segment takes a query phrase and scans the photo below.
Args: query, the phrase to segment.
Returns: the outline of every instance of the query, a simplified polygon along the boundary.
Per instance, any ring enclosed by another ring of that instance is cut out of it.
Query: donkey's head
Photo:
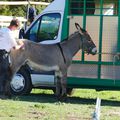
[[[86,30],[82,29],[78,23],[75,23],[75,25],[80,34],[80,39],[82,43],[82,50],[89,54],[95,55],[97,53],[97,49],[96,46],[92,40],[90,36]]]

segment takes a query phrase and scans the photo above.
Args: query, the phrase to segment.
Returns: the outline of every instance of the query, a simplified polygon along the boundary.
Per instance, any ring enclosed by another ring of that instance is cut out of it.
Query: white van
[[[120,41],[120,25],[119,4],[119,0],[105,0],[102,3],[101,0],[55,0],[39,14],[31,25],[28,27],[23,36],[25,38],[41,44],[54,44],[62,41],[75,31],[76,31],[74,23],[76,22],[80,24],[82,27],[87,29],[96,45],[98,49],[99,54],[95,55],[96,56],[88,55],[84,54],[84,52],[79,51],[75,57],[73,58],[73,62],[68,71],[68,79],[67,81],[68,91],[70,91],[74,88],[93,88],[98,90],[107,89],[115,89],[120,90],[120,76],[119,72],[120,68],[120,64],[115,55],[120,51],[120,44],[118,44]],[[55,90],[56,83],[54,77],[54,71],[48,72],[40,71],[36,71],[30,67],[27,64],[21,67],[21,68],[13,79],[11,83],[11,90],[13,94],[23,94],[30,93],[33,87],[44,88],[49,88]]]

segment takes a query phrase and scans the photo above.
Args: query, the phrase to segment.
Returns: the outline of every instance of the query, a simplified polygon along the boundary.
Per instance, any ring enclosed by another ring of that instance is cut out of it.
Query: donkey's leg
[[[63,73],[63,77],[61,78],[61,82],[62,92],[61,97],[64,97],[62,98],[67,97],[67,89],[66,91],[67,83],[67,73],[65,73],[67,72]]]
[[[59,73],[58,71],[55,71],[55,75],[56,87],[56,96],[59,97],[60,95],[61,84],[60,80]]]

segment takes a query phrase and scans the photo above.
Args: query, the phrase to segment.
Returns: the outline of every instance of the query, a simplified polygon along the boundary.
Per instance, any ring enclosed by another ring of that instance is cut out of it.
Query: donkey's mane
[[[65,40],[69,40],[72,39],[75,35],[79,33],[79,31],[77,31],[73,33],[66,38],[60,43],[63,43],[67,41]]]

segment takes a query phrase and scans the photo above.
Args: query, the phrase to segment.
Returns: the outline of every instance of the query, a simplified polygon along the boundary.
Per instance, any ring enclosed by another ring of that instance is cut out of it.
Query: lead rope
[[[119,59],[120,61],[120,53],[109,53],[105,52],[103,53],[96,53],[99,54],[109,54],[114,55],[113,58],[113,76],[114,84],[115,86],[116,76],[115,67],[116,57],[118,61]]]
[[[57,43],[57,45],[59,48],[63,57],[64,61],[65,64],[66,62],[66,61],[64,53],[61,45],[59,44],[61,43]]]

